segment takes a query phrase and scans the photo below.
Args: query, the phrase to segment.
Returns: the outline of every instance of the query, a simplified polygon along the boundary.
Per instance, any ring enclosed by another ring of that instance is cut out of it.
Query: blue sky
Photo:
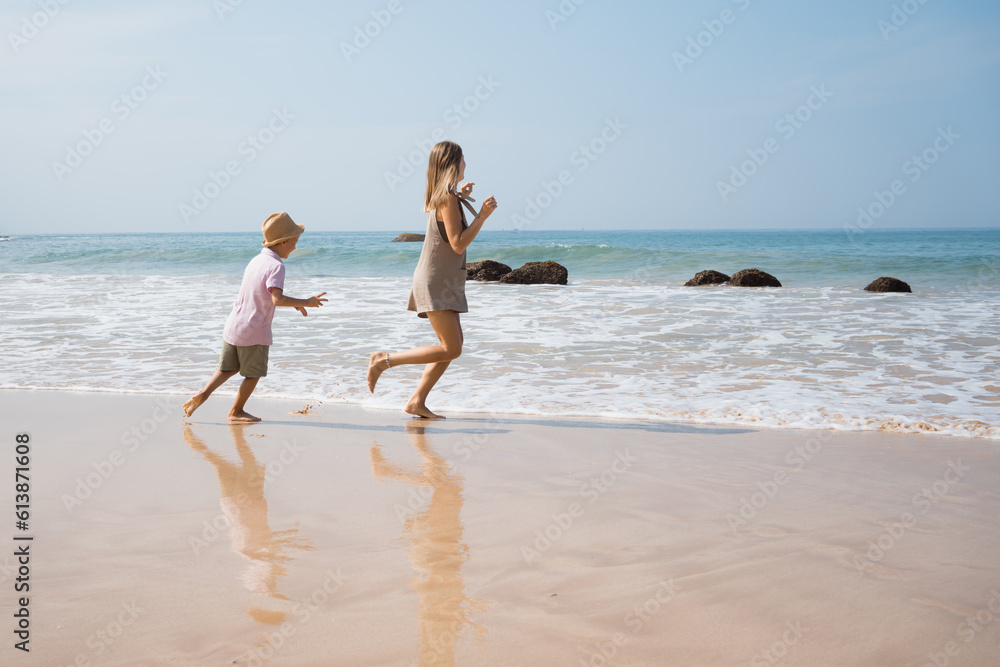
[[[21,0],[0,2],[2,181],[0,233],[254,231],[272,211],[285,210],[312,230],[421,230],[426,146],[441,136],[462,143],[478,195],[495,194],[500,204],[487,228],[582,229],[837,228],[856,223],[890,227],[1000,226],[996,183],[1000,174],[1000,4],[966,1],[804,3],[751,0],[610,3],[606,0],[472,3],[395,0],[278,3],[259,0],[179,0],[140,3]]]

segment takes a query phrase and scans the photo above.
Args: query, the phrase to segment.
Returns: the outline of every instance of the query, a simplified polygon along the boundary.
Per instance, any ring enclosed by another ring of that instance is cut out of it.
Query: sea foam
[[[961,292],[932,290],[911,294],[872,294],[846,287],[787,287],[779,289],[683,288],[664,280],[581,280],[567,286],[526,286],[469,283],[470,312],[462,316],[466,347],[431,395],[429,406],[435,410],[644,419],[819,429],[886,430],[1000,438],[1000,382],[996,378],[1000,349],[1000,291]],[[4,276],[6,296],[0,330],[5,363],[0,372],[0,388],[191,394],[204,385],[217,363],[223,326],[239,287],[239,276],[158,276],[17,274]],[[396,351],[437,342],[428,322],[405,310],[409,278],[298,278],[290,268],[285,292],[297,298],[328,291],[329,303],[305,317],[286,307],[276,313],[269,375],[258,385],[258,395],[399,409],[411,395],[422,368],[397,366],[383,376],[373,397],[363,381],[369,351]],[[234,381],[219,393],[233,393]]]

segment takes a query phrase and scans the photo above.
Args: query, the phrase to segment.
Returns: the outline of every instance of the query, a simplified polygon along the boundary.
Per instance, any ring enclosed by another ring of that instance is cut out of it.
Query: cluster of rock
[[[684,285],[693,286],[725,284],[742,287],[782,287],[781,283],[772,275],[755,268],[739,271],[731,276],[712,270],[701,271]]]
[[[568,272],[565,267],[553,261],[537,262],[529,262],[516,269],[512,269],[508,265],[492,260],[484,260],[467,264],[467,279],[483,282],[499,282],[505,284],[547,284],[566,285],[568,280]]]
[[[411,233],[403,233],[398,236],[394,238],[392,242],[423,242],[425,238],[425,234]]]
[[[896,292],[911,293],[912,291],[910,287],[906,282],[890,277],[883,276],[877,279],[864,288],[868,292]]]
[[[755,268],[740,271],[732,275],[728,284],[733,286],[744,287],[782,287],[781,283],[772,275]]]
[[[510,266],[493,260],[485,260],[475,262],[467,263],[466,267],[467,271],[467,280],[474,280],[482,282],[490,282],[499,281],[502,276],[511,273],[512,270]]]
[[[568,270],[554,261],[536,262],[528,262],[513,271],[510,266],[493,260],[483,260],[467,264],[467,279],[483,282],[497,282],[507,284],[547,284],[566,285],[568,280]],[[739,287],[782,287],[780,281],[772,275],[756,268],[751,268],[736,272],[731,276],[712,270],[701,271],[684,284],[688,286],[721,285],[726,284]],[[895,278],[882,276],[863,288],[867,291],[880,293],[893,292],[911,293],[911,288],[907,283]],[[404,233],[396,237],[393,242],[421,242],[426,238],[424,234]]]
[[[690,280],[685,283],[685,286],[697,286],[723,284],[730,280],[730,276],[714,270],[706,270],[698,273]]]
[[[506,284],[545,284],[566,285],[568,281],[568,270],[563,266],[553,261],[535,262],[529,262],[516,269],[512,270],[510,266],[493,260],[483,260],[475,262],[467,263],[467,280],[474,280],[482,282],[498,282]],[[403,233],[393,239],[393,242],[424,242],[425,234]]]
[[[740,271],[730,276],[714,270],[707,270],[697,273],[693,278],[686,282],[685,286],[720,285],[725,284],[741,287],[782,287],[781,283],[774,276],[755,268]],[[877,279],[864,288],[867,292],[913,292],[908,284],[895,278],[883,276]]]

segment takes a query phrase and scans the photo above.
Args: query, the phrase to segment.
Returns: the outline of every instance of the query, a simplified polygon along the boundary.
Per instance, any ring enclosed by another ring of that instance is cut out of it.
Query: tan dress
[[[460,313],[468,312],[465,290],[466,276],[466,252],[456,253],[447,241],[444,223],[436,221],[436,210],[429,211],[427,230],[421,254],[415,272],[407,310],[418,312],[418,316],[426,318],[429,311],[451,310]],[[465,213],[461,206],[463,230],[467,227]]]

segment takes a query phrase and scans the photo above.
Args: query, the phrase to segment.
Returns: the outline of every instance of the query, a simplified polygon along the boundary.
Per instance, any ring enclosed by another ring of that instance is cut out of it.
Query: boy
[[[267,375],[268,350],[272,342],[271,324],[276,306],[293,307],[307,317],[306,307],[319,307],[328,300],[321,298],[325,292],[307,299],[297,299],[283,295],[285,268],[282,261],[291,254],[305,228],[295,223],[285,211],[270,215],[262,226],[264,239],[262,252],[249,262],[244,274],[238,298],[227,320],[223,335],[223,345],[219,367],[206,386],[183,405],[184,414],[189,417],[219,387],[238,372],[244,377],[228,419],[229,423],[253,423],[261,420],[243,410],[260,377]]]

